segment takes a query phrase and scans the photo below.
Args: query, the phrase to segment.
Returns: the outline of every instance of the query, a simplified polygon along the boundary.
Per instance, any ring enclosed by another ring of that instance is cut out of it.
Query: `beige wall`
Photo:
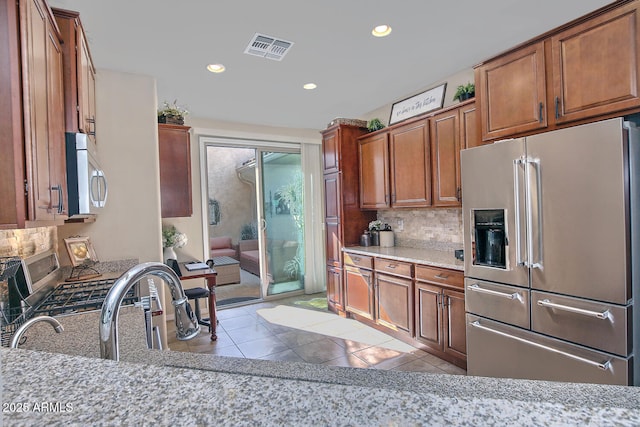
[[[397,98],[397,99],[390,103],[375,109],[365,114],[362,119],[369,121],[373,118],[378,118],[386,125],[388,124],[393,103],[400,101],[446,82],[447,84],[444,96],[444,103],[443,108],[457,103],[460,101],[454,101],[453,97],[458,86],[466,84],[470,82],[474,82],[474,74],[473,69],[465,69],[440,81],[432,83],[427,86],[420,88],[413,92]]]
[[[64,248],[63,238],[74,235],[90,236],[99,260],[104,261],[137,258],[141,261],[161,261],[160,209],[156,101],[156,87],[154,77],[103,70],[99,70],[96,79],[96,124],[98,151],[101,165],[108,179],[109,191],[107,204],[100,213],[95,223],[81,224],[68,224],[58,227],[59,247]],[[69,266],[70,262],[65,251],[60,251],[60,263]]]

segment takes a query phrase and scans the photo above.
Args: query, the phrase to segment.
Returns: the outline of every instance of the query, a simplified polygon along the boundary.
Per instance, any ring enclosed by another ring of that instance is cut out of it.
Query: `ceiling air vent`
[[[284,57],[294,43],[289,41],[279,39],[262,34],[256,33],[251,40],[245,50],[244,53],[256,56],[265,57],[265,58],[280,61]]]

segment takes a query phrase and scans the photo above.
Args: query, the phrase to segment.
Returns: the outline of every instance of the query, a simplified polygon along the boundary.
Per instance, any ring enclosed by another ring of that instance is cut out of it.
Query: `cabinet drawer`
[[[411,278],[411,263],[402,262],[389,259],[381,258],[375,258],[375,270],[378,272],[382,272],[405,277]]]
[[[466,311],[477,315],[489,317],[495,320],[528,329],[530,326],[530,319],[529,306],[530,294],[529,289],[483,281],[470,278],[466,278],[465,301]]]
[[[432,282],[460,288],[464,288],[464,276],[462,272],[457,271],[424,266],[422,265],[416,265],[416,271],[415,276],[417,280]]]
[[[373,269],[373,257],[369,256],[352,253],[344,252],[344,263],[347,264],[364,268],[369,269]]]

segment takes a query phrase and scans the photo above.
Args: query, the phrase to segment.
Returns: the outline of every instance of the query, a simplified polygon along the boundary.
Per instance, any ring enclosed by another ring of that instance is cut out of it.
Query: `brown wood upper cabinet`
[[[402,125],[393,127],[386,131],[364,137],[359,140],[360,170],[360,190],[361,208],[366,209],[376,209],[394,207],[426,207],[431,205],[431,154],[429,144],[429,123],[428,118]]]
[[[166,124],[158,124],[159,157],[160,165],[161,215],[162,218],[173,217],[187,217],[192,215],[191,163],[189,127],[185,126]]]
[[[0,91],[3,95],[0,101],[1,131],[3,138],[3,154],[0,159],[0,196],[4,202],[0,206],[0,228],[20,228],[42,225],[63,224],[67,212],[66,197],[66,166],[64,144],[63,61],[59,32],[47,4],[41,0],[21,0],[17,2],[3,2],[0,6],[0,58]]]
[[[640,56],[638,52],[640,41],[638,14],[638,2],[621,1],[608,6],[529,42],[507,53],[481,64],[475,68],[476,96],[480,103],[482,137],[484,141],[560,127],[566,123],[638,109],[640,102],[638,92],[640,85]]]
[[[65,89],[64,93],[66,121],[66,132],[85,132],[91,140],[96,141],[95,86],[95,71],[83,27],[78,12],[52,8],[52,10],[63,39],[63,55],[65,71]]]

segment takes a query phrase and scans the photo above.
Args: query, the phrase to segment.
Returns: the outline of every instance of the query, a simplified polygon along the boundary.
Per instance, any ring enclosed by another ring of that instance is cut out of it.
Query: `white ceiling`
[[[240,0],[49,0],[50,6],[78,11],[87,33],[96,68],[151,75],[157,78],[158,103],[175,100],[189,108],[193,117],[294,128],[323,129],[335,117],[358,118],[373,110],[419,92],[500,52],[611,2],[607,0],[397,0],[326,0],[313,2],[301,0],[244,1]],[[244,54],[245,47],[256,31],[295,43],[282,61],[278,62]],[[370,29],[382,23],[390,24],[394,30],[387,38],[374,38]],[[223,63],[228,70],[215,76],[204,68],[210,63]],[[312,91],[303,90],[302,84],[315,82],[319,87]]]

